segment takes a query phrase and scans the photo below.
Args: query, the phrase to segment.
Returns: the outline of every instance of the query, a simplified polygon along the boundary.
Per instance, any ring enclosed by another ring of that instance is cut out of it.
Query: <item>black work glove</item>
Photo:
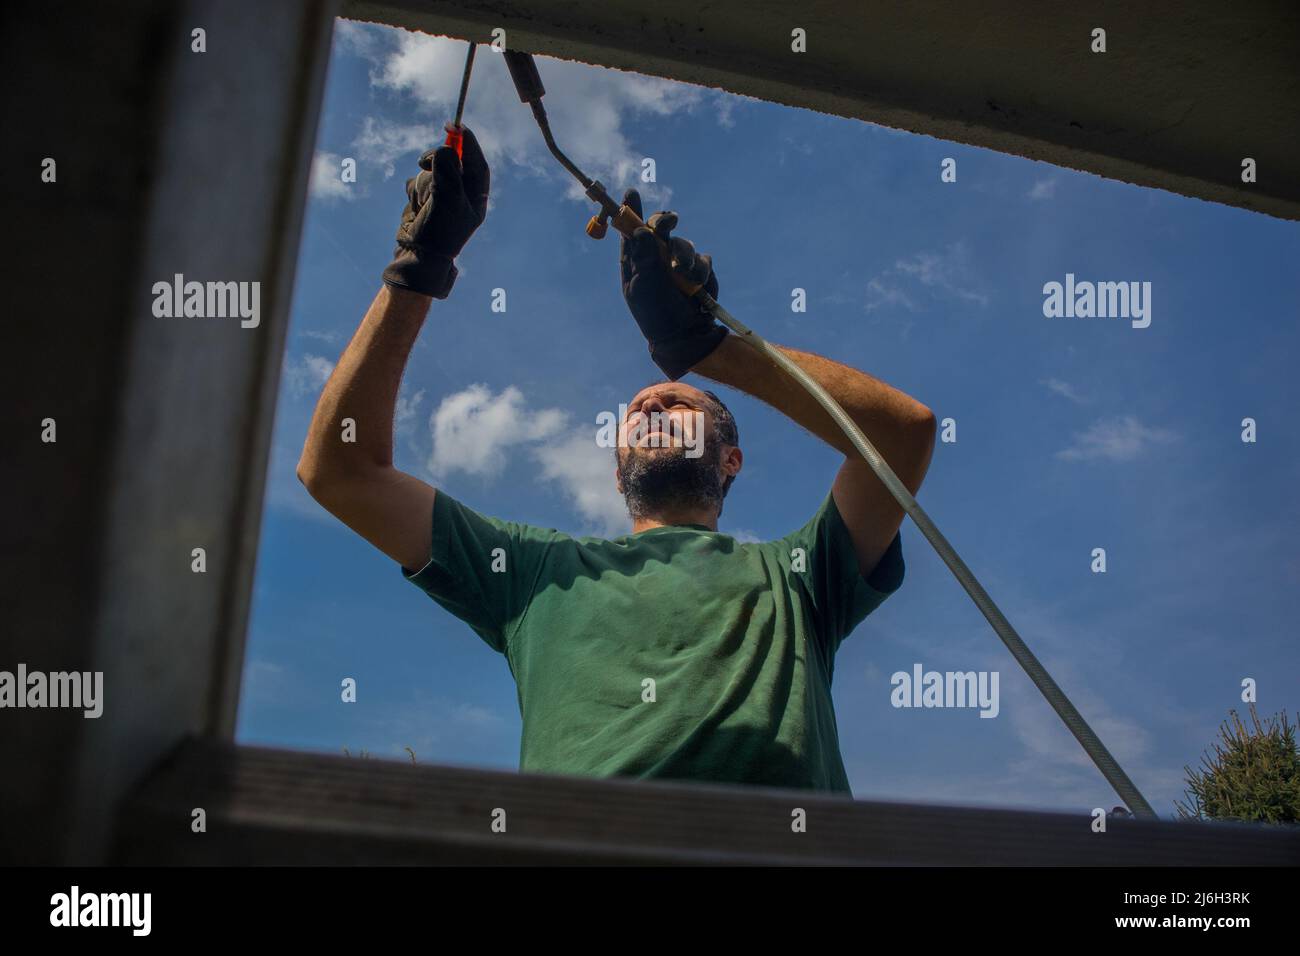
[[[418,159],[422,172],[407,181],[408,202],[398,230],[394,261],[383,271],[383,279],[387,284],[440,299],[447,298],[458,273],[453,261],[485,218],[490,184],[490,172],[477,140],[467,127],[463,127],[462,162],[453,146],[446,145],[427,151]]]
[[[646,220],[648,228],[639,227],[631,238],[622,237],[620,263],[623,294],[630,310],[648,343],[651,358],[672,381],[676,381],[717,348],[729,330],[714,321],[712,314],[695,299],[687,296],[673,284],[669,267],[660,257],[657,237],[666,241],[677,262],[675,271],[695,282],[702,282],[710,296],[717,298],[719,284],[712,270],[711,256],[696,253],[690,240],[669,235],[679,220],[675,212],[659,211]],[[637,190],[628,189],[622,201],[643,219],[641,200]]]

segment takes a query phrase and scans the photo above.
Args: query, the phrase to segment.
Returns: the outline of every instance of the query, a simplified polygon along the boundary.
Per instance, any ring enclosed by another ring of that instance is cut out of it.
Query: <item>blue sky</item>
[[[1300,385],[1293,369],[1300,340],[1300,228],[1297,224],[952,143],[668,81],[538,57],[559,145],[618,198],[629,184],[641,187],[647,212],[670,207],[681,215],[680,233],[714,256],[722,304],[766,338],[854,365],[908,392],[956,424],[956,443],[939,443],[920,501],[1158,811],[1171,816],[1187,764],[1196,766],[1249,676],[1257,681],[1261,715],[1300,705],[1300,558],[1292,542],[1300,528]],[[293,471],[319,389],[378,289],[415,161],[453,113],[466,44],[339,21],[316,148],[274,436],[237,737],[241,742],[402,759],[516,769],[521,718],[506,660],[412,585],[389,560],[318,507],[298,485]],[[611,450],[595,448],[596,418],[660,377],[619,293],[616,237],[595,243],[582,232],[593,207],[549,154],[499,55],[480,47],[464,119],[482,141],[494,176],[489,217],[462,254],[454,295],[435,304],[409,364],[399,404],[396,463],[484,513],[583,534],[624,534],[630,527],[613,487]],[[856,798],[1084,810],[1119,802],[913,525],[903,525],[906,583],[841,646],[833,686],[843,755]],[[840,456],[760,402],[722,389],[740,425],[746,467],[730,493],[720,529],[748,538],[775,538],[803,524],[828,492]],[[993,720],[968,709],[894,709],[889,675],[917,664],[936,671],[998,670],[1002,712]],[[1042,286],[1070,274],[1081,280],[1151,282],[1151,326],[1138,330],[1125,319],[1045,318]],[[357,678],[358,702],[340,702],[342,678]],[[341,158],[357,160],[357,182],[339,181]],[[657,183],[639,183],[642,158],[655,159]],[[1257,419],[1258,442],[1241,442],[1241,420]],[[1089,570],[1095,547],[1107,549],[1107,573]],[[957,160],[957,182],[940,182],[943,159]],[[791,311],[793,288],[807,290],[807,312]],[[491,311],[492,289],[506,289],[506,312]]]

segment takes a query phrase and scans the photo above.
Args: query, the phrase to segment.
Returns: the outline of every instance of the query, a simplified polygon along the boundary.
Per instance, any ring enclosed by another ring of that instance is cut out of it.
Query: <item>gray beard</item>
[[[704,453],[697,457],[687,457],[685,447],[652,449],[628,448],[626,456],[620,461],[618,474],[623,486],[623,493],[630,516],[634,519],[653,518],[661,514],[702,507],[722,510],[721,444],[706,442]]]

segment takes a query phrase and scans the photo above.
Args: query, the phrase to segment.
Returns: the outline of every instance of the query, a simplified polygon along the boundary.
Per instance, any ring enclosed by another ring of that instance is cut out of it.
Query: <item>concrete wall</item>
[[[1300,4],[1287,0],[1044,3],[1040,0],[817,0],[795,3],[779,0],[709,3],[681,0],[345,0],[342,15],[487,42],[494,27],[505,28],[509,47],[707,85],[777,102],[843,115],[1293,219],[1300,218],[1300,152],[1295,145],[1296,104],[1300,101]],[[1258,182],[1249,186],[1240,180],[1243,156],[1258,161]],[[791,31],[799,26],[807,33],[807,53],[791,53]],[[1091,31],[1099,26],[1107,31],[1107,53],[1091,52]]]
[[[4,617],[0,669],[104,671],[105,711],[98,720],[67,710],[0,710],[0,860],[32,862],[98,862],[122,791],[188,733],[232,734],[271,422],[333,12],[329,2],[282,0],[270,4],[195,0],[186,3],[4,4],[2,63],[8,313],[5,432],[17,450],[5,455],[9,497],[0,588]],[[152,285],[179,273],[192,279],[261,282],[260,327],[244,329],[238,319],[155,318]],[[191,29],[206,29],[207,53],[191,53]],[[40,182],[42,158],[57,160],[57,182]],[[207,573],[191,572],[191,550],[206,549]],[[58,442],[42,444],[40,422],[55,419]]]

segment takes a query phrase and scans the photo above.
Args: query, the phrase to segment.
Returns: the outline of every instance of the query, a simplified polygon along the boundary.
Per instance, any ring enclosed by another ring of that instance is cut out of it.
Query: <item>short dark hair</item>
[[[739,442],[738,431],[734,416],[722,400],[713,391],[701,389],[708,398],[712,404],[711,411],[714,418],[716,431],[721,441],[732,446],[738,446]],[[736,475],[728,475],[723,482],[721,491],[724,499],[735,479]]]
[[[727,444],[734,446],[739,446],[738,428],[734,417],[730,410],[716,394],[708,390],[701,390],[712,402],[712,411],[719,437]]]

